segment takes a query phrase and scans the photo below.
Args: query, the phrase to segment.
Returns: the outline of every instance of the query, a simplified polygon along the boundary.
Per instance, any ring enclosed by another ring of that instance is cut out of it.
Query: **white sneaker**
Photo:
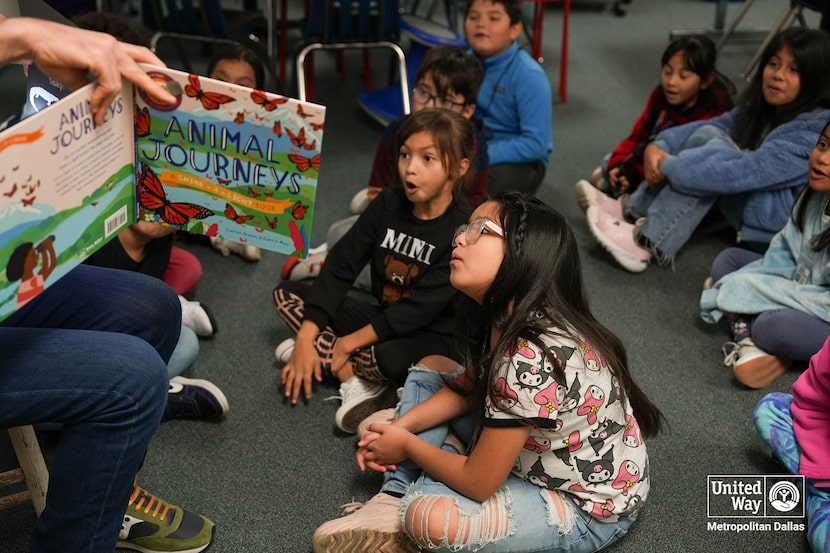
[[[374,412],[394,405],[396,398],[395,388],[391,385],[372,382],[354,375],[340,385],[340,398],[342,402],[335,415],[336,426],[343,431],[352,434],[356,433],[359,423]]]
[[[256,247],[235,242],[216,237],[210,237],[210,241],[213,248],[220,252],[223,256],[227,257],[231,252],[249,261],[257,261],[261,259],[261,250]]]
[[[391,424],[395,419],[395,408],[390,407],[373,413],[365,418],[358,424],[357,431],[358,438],[361,439],[368,433],[368,426],[374,423]]]
[[[285,364],[289,361],[293,352],[295,345],[295,338],[289,338],[279,343],[275,350],[275,357],[278,362]]]
[[[364,504],[354,503],[343,506],[346,516],[326,522],[315,530],[312,539],[313,551],[317,553],[346,552],[374,552],[387,551],[399,553],[415,553],[420,550],[416,545],[402,530],[400,513],[403,500],[382,492],[377,494]]]
[[[651,258],[651,253],[637,244],[634,237],[634,225],[613,217],[597,206],[590,206],[586,212],[587,222],[591,232],[597,240],[612,256],[622,267],[631,272],[637,273],[645,271]]]
[[[580,180],[575,184],[575,195],[578,202],[583,209],[587,210],[590,206],[594,205],[606,212],[616,219],[624,220],[622,201],[612,198],[591,185],[588,181]]]
[[[745,338],[737,342],[728,342],[723,345],[722,350],[724,354],[724,365],[732,368],[736,379],[747,387],[758,389],[768,386],[787,371],[793,361],[769,354],[755,345],[751,338]]]
[[[192,329],[198,336],[205,337],[210,337],[217,333],[218,329],[215,319],[211,311],[204,305],[196,301],[191,301],[179,295],[182,312],[182,324]]]
[[[366,208],[370,202],[368,195],[368,188],[363,188],[356,193],[353,197],[350,203],[350,210],[352,214],[359,214],[363,212]]]

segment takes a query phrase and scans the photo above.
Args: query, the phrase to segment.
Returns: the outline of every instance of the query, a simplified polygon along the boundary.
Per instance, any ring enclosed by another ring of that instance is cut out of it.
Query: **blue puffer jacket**
[[[743,215],[741,236],[744,241],[769,243],[773,235],[784,227],[798,194],[807,182],[808,158],[830,116],[830,110],[820,109],[802,114],[770,131],[758,149],[742,151],[735,148],[711,146],[682,150],[682,144],[700,125],[715,125],[731,133],[735,127],[735,118],[740,107],[710,120],[693,122],[664,130],[655,138],[655,144],[671,155],[662,162],[661,170],[676,191],[693,196],[717,196],[747,194]]]

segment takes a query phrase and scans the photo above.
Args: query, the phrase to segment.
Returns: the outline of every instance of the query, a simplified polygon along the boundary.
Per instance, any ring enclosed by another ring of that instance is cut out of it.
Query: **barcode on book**
[[[118,211],[105,220],[105,237],[108,238],[127,222],[127,206],[122,206]]]

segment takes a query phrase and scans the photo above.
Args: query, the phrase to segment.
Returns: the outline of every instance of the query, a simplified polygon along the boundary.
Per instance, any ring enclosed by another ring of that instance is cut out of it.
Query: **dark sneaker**
[[[162,421],[178,418],[197,418],[212,419],[221,418],[230,408],[226,397],[216,385],[206,380],[198,379],[193,379],[177,376],[169,380],[168,399]]]
[[[208,519],[161,500],[138,486],[135,486],[126,511],[119,536],[117,547],[148,553],[165,552],[190,553],[199,553],[208,547],[213,539],[214,523]]]

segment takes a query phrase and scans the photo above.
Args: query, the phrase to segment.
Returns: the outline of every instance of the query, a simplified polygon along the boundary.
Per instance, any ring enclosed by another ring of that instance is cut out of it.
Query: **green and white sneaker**
[[[122,524],[117,547],[147,553],[199,553],[208,547],[213,539],[214,523],[206,518],[190,512],[162,500],[136,485],[130,499]]]

